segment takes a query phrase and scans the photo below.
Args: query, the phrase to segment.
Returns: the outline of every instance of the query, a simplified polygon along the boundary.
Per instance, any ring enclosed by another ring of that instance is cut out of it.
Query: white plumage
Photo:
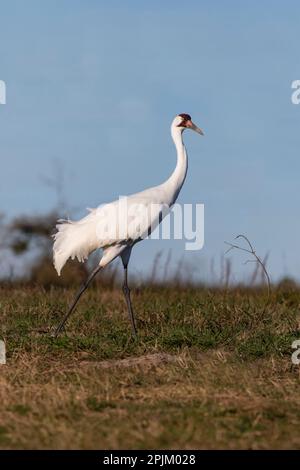
[[[186,177],[188,163],[186,150],[182,138],[182,133],[187,127],[203,135],[203,132],[191,120],[190,115],[182,114],[175,117],[171,126],[171,133],[177,152],[177,166],[167,181],[159,185],[99,207],[95,209],[89,209],[90,213],[78,221],[64,220],[58,221],[57,232],[54,236],[54,244],[53,248],[54,262],[58,275],[69,258],[76,258],[81,262],[85,261],[91,252],[102,247],[103,253],[98,269],[103,268],[118,256],[121,256],[126,272],[126,290],[127,288],[127,266],[133,245],[148,236],[157,226],[168,212],[176,200]],[[76,304],[78,298],[67,315],[68,316]]]
[[[78,221],[60,220],[57,226],[57,232],[54,236],[54,264],[59,276],[67,260],[76,258],[83,263],[93,251],[100,248],[104,250],[100,263],[103,267],[122,252],[128,246],[132,246],[138,241],[145,238],[156,228],[162,217],[168,213],[171,205],[166,203],[167,195],[162,185],[115,201],[95,209],[89,209],[90,213]]]

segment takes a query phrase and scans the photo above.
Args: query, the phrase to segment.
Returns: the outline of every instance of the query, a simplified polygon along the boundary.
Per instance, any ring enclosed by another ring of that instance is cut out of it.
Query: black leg
[[[131,323],[133,336],[136,338],[137,336],[137,331],[135,323],[134,315],[132,307],[131,299],[130,294],[130,290],[128,286],[127,279],[127,266],[124,266],[124,275],[123,292],[126,300],[128,312]]]
[[[80,289],[77,294],[75,298],[71,304],[67,312],[61,321],[56,330],[54,334],[55,339],[61,331],[63,329],[66,322],[69,317],[75,308],[77,303],[82,295],[101,268],[100,266],[97,266],[92,272],[89,276],[86,281]]]

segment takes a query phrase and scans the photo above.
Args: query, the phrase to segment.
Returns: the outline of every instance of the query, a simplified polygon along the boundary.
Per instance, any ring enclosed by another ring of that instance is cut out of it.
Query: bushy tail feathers
[[[53,238],[54,238],[53,255],[54,266],[59,276],[63,267],[69,258],[73,259],[77,258],[79,262],[84,262],[88,257],[91,252],[98,248],[98,243],[96,235],[96,227],[92,221],[87,221],[82,223],[64,220],[60,220],[56,227],[57,231]]]

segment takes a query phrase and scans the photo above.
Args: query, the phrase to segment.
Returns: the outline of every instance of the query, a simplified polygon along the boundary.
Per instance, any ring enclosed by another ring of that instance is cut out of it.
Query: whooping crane
[[[59,219],[53,245],[54,265],[59,276],[68,258],[76,258],[81,262],[88,258],[89,254],[99,248],[103,248],[103,254],[98,266],[93,270],[81,288],[55,331],[55,338],[63,328],[66,321],[71,314],[82,294],[88,287],[98,272],[120,255],[124,269],[124,277],[123,290],[131,323],[133,336],[136,336],[137,332],[127,279],[127,269],[132,249],[136,243],[149,235],[157,226],[168,212],[176,200],[185,180],[188,163],[187,155],[182,136],[184,129],[191,129],[203,136],[203,131],[192,122],[190,115],[184,113],[176,116],[171,125],[171,133],[177,152],[177,163],[175,169],[171,175],[164,183],[129,196],[91,210],[89,214],[78,221],[64,220]],[[125,207],[124,202],[126,202],[126,212]],[[142,212],[139,207],[143,207]]]

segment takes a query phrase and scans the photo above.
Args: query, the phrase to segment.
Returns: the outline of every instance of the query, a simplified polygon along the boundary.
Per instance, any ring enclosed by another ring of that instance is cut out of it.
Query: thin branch
[[[246,264],[250,262],[254,262],[258,263],[261,267],[263,272],[265,275],[267,281],[268,291],[268,298],[270,297],[271,285],[271,283],[270,278],[265,265],[268,257],[268,255],[264,258],[263,262],[260,257],[257,255],[255,250],[253,246],[249,240],[245,235],[239,234],[241,235],[236,236],[235,239],[239,239],[241,238],[246,241],[249,247],[249,249],[240,246],[229,242],[223,242],[227,245],[229,245],[229,249],[225,252],[227,253],[232,250],[235,249],[246,252],[252,255],[256,259],[252,260],[245,260],[247,261],[243,264]]]

